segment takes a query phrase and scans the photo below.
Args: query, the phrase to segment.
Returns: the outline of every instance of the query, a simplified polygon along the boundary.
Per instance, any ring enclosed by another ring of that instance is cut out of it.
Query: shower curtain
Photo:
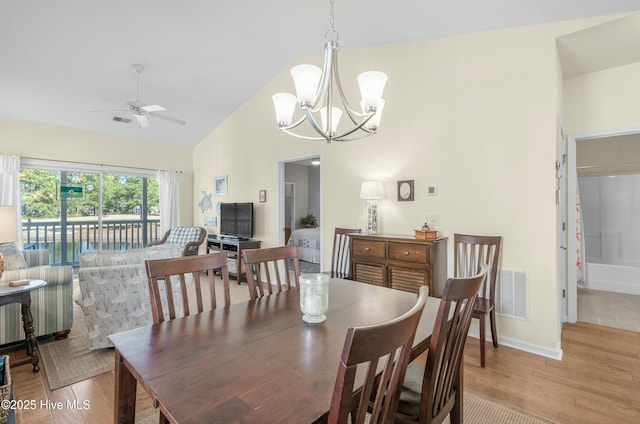
[[[575,226],[577,244],[576,259],[577,257],[576,263],[577,273],[576,271],[577,283],[580,285],[586,285],[586,271],[585,248],[584,226],[583,221],[579,186],[576,184],[576,228]]]

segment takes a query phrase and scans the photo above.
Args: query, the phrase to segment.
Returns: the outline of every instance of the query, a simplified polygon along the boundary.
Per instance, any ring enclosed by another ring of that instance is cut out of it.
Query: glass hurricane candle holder
[[[309,274],[301,274],[299,281],[300,283],[300,306],[303,313],[302,319],[308,323],[320,323],[326,320],[326,313],[328,309],[328,305],[329,275],[318,273],[311,273]]]

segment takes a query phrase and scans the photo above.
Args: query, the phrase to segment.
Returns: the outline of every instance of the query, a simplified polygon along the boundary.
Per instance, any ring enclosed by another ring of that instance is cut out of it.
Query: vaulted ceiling
[[[0,4],[0,117],[36,122],[185,146],[194,146],[279,72],[301,55],[321,53],[328,22],[329,1],[323,0],[251,0],[222,2],[207,0],[121,0],[99,1],[73,0],[3,0]],[[640,10],[639,0],[440,0],[335,0],[335,24],[342,50],[463,33]],[[142,64],[146,68],[141,75],[139,97],[141,103],[162,105],[167,110],[161,113],[187,121],[185,126],[152,117],[149,128],[139,128],[135,119],[128,123],[113,121],[114,115],[132,119],[132,114],[113,111],[137,97],[136,78],[132,64]]]

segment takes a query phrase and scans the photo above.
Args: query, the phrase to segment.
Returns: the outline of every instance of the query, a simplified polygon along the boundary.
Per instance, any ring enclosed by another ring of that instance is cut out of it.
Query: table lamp
[[[364,199],[368,201],[368,216],[366,234],[378,234],[377,211],[377,207],[376,200],[379,199],[384,198],[384,188],[382,182],[376,181],[364,181],[361,186],[360,198]]]
[[[0,244],[17,241],[18,238],[15,206],[0,206]],[[4,271],[4,257],[1,251],[0,254],[0,278]]]

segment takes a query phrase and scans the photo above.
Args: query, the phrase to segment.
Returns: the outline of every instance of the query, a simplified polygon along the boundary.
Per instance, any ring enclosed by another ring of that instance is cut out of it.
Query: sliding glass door
[[[124,250],[143,247],[149,242],[158,239],[159,221],[159,204],[157,179],[151,176],[129,175],[124,173],[28,168],[24,167],[20,173],[23,226],[23,241],[26,248],[35,247],[49,250],[53,264],[78,264],[80,252],[90,249],[101,249]]]

